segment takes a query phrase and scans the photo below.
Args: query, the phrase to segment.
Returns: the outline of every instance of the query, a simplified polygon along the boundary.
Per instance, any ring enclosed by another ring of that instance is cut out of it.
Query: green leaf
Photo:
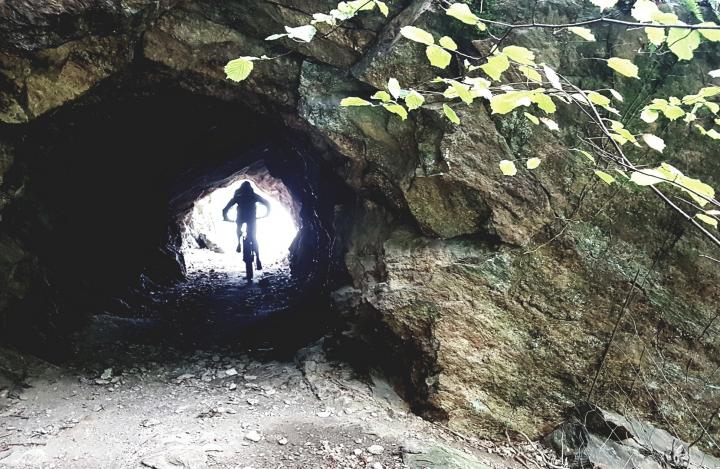
[[[707,73],[713,78],[720,78],[720,69],[716,69],[709,72]]]
[[[542,77],[538,71],[528,66],[522,65],[519,67],[519,71],[525,75],[529,80],[538,83],[542,83]]]
[[[629,140],[624,137],[616,133],[612,133],[611,132],[610,137],[620,145],[624,145]]]
[[[430,45],[434,44],[434,39],[432,35],[426,31],[420,28],[413,26],[406,26],[400,29],[400,34],[406,38],[429,46]]]
[[[317,32],[317,30],[314,26],[310,25],[306,25],[297,27],[292,27],[284,26],[288,36],[292,39],[301,42],[311,42]]]
[[[448,86],[444,92],[443,91],[443,96],[448,99],[451,100],[459,97],[458,92],[452,86]]]
[[[337,6],[340,8],[344,7],[355,13],[358,11],[362,11],[364,10],[369,11],[374,9],[375,5],[374,3],[368,0],[353,0],[349,1],[342,2]]]
[[[703,214],[698,213],[696,216],[698,219],[716,228],[718,227],[718,221],[716,218]]]
[[[617,57],[613,57],[608,60],[608,66],[622,75],[630,77],[639,79],[638,72],[638,67],[629,60]]]
[[[664,29],[661,28],[649,27],[644,28],[644,29],[649,41],[656,46],[660,46],[665,42],[666,34]]]
[[[388,90],[392,96],[392,97],[396,99],[399,98],[401,91],[402,91],[400,86],[398,80],[394,78],[389,78],[387,86]]]
[[[673,121],[683,116],[685,112],[681,107],[677,106],[668,106],[663,109],[663,113],[669,120]]]
[[[524,111],[524,116],[534,124],[537,125],[540,123],[539,119],[535,116],[529,113],[525,112]]]
[[[589,28],[579,27],[569,27],[568,30],[578,36],[586,40],[591,42],[596,41],[595,36]]]
[[[473,102],[474,98],[469,86],[460,83],[454,80],[450,80],[449,82],[453,91],[461,100],[467,104],[471,104]]]
[[[538,158],[534,157],[527,160],[526,165],[527,169],[531,170],[535,169],[541,164],[541,160]]]
[[[612,8],[617,2],[617,0],[590,0],[593,4],[599,7],[600,7],[601,11],[606,10],[604,9]]]
[[[659,113],[656,111],[651,109],[645,108],[641,113],[640,117],[644,122],[649,123],[655,122],[659,116]]]
[[[683,176],[682,172],[673,166],[667,163],[661,163],[660,167],[655,168],[659,173],[669,181],[676,181],[678,178]]]
[[[504,55],[494,55],[488,59],[487,63],[482,65],[480,68],[489,76],[496,81],[500,80],[502,73],[506,71],[509,67],[509,63],[508,58]]]
[[[440,46],[444,47],[443,48],[455,51],[458,47],[454,40],[451,38],[447,36],[443,36],[439,41]]]
[[[615,168],[615,171],[619,174],[626,179],[629,179],[628,175],[622,170],[617,168]]]
[[[460,124],[460,119],[452,108],[446,104],[443,104],[443,110],[445,115],[452,123],[456,124]]]
[[[386,3],[382,1],[378,0],[375,0],[375,3],[381,12],[385,17],[387,17],[389,13],[389,9]]]
[[[715,196],[715,192],[713,188],[699,180],[685,176],[676,168],[666,163],[662,163],[659,168],[651,169],[644,169],[638,172],[639,174],[634,176],[634,182],[640,185],[651,185],[660,182],[670,182],[679,187],[690,195],[701,207],[706,205],[708,201],[713,200]],[[700,126],[696,126],[702,131],[705,131]],[[706,213],[716,214],[710,212]]]
[[[342,1],[337,5],[337,9],[332,10],[331,14],[339,20],[344,21],[353,17],[356,16],[359,11],[369,11],[374,9],[377,5],[377,3],[371,0],[352,0],[348,1]]]
[[[464,82],[472,87],[471,90],[473,97],[483,97],[487,99],[491,99],[492,95],[491,91],[489,89],[491,83],[490,81],[480,77],[465,77]]]
[[[622,102],[624,101],[623,97],[619,92],[614,89],[609,89],[610,94],[618,101]]]
[[[678,178],[683,176],[682,172],[673,166],[667,163],[661,163],[661,165],[655,169],[663,175],[667,180],[672,181],[676,181]]]
[[[340,102],[340,106],[346,107],[355,106],[368,106],[372,105],[372,103],[361,98],[357,97],[345,97]]]
[[[703,97],[712,97],[717,95],[720,94],[720,86],[712,86],[708,87],[702,87],[698,94]]]
[[[452,58],[451,54],[442,48],[436,45],[429,45],[426,49],[426,55],[429,60],[431,65],[442,69],[446,68],[450,63]]]
[[[279,39],[284,37],[288,37],[288,34],[281,34],[277,33],[279,34],[273,34],[265,38],[266,41],[271,41]]]
[[[509,176],[513,176],[517,174],[517,169],[513,161],[507,160],[501,160],[499,164],[499,167],[503,175]]]
[[[224,68],[227,79],[238,82],[245,80],[249,75],[253,69],[253,61],[257,59],[256,57],[249,57],[245,56],[229,61]]]
[[[472,13],[468,5],[464,3],[453,3],[446,11],[446,15],[453,17],[462,22],[467,24],[474,25],[478,23],[479,19],[476,15]]]
[[[599,170],[595,170],[594,173],[602,180],[606,183],[608,184],[612,184],[615,180],[615,178],[609,174],[603,171]]]
[[[531,101],[526,92],[513,91],[502,94],[493,96],[490,100],[490,104],[493,114],[506,114],[520,106],[530,106]]]
[[[667,178],[665,174],[662,173],[655,169],[643,169],[638,171],[634,171],[630,176],[630,181],[640,186],[649,186],[660,183],[665,182]]]
[[[713,129],[710,130],[712,131],[708,131],[700,125],[696,124],[695,125],[695,126],[701,134],[701,135],[705,136],[709,136],[711,138],[716,139],[720,138],[720,134],[718,134],[718,137],[715,137],[709,133],[715,130]]]
[[[532,102],[536,103],[538,107],[542,110],[547,114],[551,114],[556,112],[557,108],[555,104],[550,96],[541,92],[536,92],[532,94],[530,98]]]
[[[510,59],[516,62],[526,65],[534,65],[534,61],[535,57],[533,52],[528,49],[527,48],[513,45],[502,48],[502,54],[506,56]]]
[[[418,108],[422,106],[425,101],[425,98],[415,90],[411,90],[405,97],[405,103],[408,109],[409,110],[413,110]]]
[[[692,105],[705,102],[705,98],[699,94],[695,94],[693,95],[687,95],[682,98],[681,103],[683,104]]]
[[[699,29],[699,33],[703,35],[707,40],[715,42],[720,41],[720,29]],[[704,26],[712,26],[716,27],[717,24],[710,22],[704,22],[699,25]]]
[[[338,3],[337,8],[330,11],[330,15],[336,20],[344,21],[349,19],[353,17],[357,14],[359,6],[357,7],[354,6],[355,2],[342,2]]]
[[[398,104],[390,103],[386,104],[382,106],[388,111],[392,113],[396,114],[401,117],[402,120],[406,120],[408,115],[406,109],[402,106]]]
[[[636,143],[636,139],[634,135],[626,129],[625,129],[623,124],[615,120],[611,120],[611,128],[616,132],[618,137],[622,137],[620,139],[616,138],[614,139],[622,145],[627,141],[632,141],[630,142]]]
[[[659,152],[663,152],[666,145],[663,139],[652,134],[642,134],[642,138],[649,147]]]
[[[683,189],[703,208],[708,202],[708,200],[714,199],[715,195],[714,189],[710,186],[697,179],[696,179],[681,175],[674,181]]]
[[[378,91],[371,96],[372,99],[376,99],[381,101],[384,102],[388,102],[392,99],[389,93],[381,90],[382,91]]]
[[[649,0],[637,0],[631,11],[631,15],[639,22],[648,22],[652,21],[654,15],[659,12],[659,8],[657,6],[653,1]]]
[[[652,15],[652,20],[661,24],[668,25],[679,24],[679,20],[676,14],[659,11]]]
[[[587,94],[588,99],[593,103],[597,105],[605,107],[605,106],[609,106],[611,102],[609,98],[597,92],[593,91],[589,91]]]
[[[595,163],[595,159],[593,155],[588,152],[584,150],[578,150],[580,153],[592,162]]]
[[[670,28],[667,38],[667,43],[670,50],[677,56],[679,60],[691,60],[694,55],[694,51],[698,48],[701,41],[701,35],[696,31],[691,31],[679,28]]]

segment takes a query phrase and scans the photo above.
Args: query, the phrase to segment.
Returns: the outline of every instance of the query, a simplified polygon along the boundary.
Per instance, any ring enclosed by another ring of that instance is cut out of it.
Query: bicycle
[[[252,239],[248,233],[247,224],[243,231],[242,242],[242,254],[246,269],[246,280],[251,281],[254,276],[254,272],[253,265],[257,258],[257,271],[262,269],[261,263]],[[224,221],[236,223],[236,220],[226,219]],[[265,218],[267,215],[256,217],[257,220]]]
[[[243,260],[245,264],[246,268],[246,280],[251,281],[254,275],[253,264],[255,260],[256,254],[255,247],[252,238],[248,234],[246,229],[243,235],[242,246],[242,250]],[[259,258],[257,263],[260,264]],[[257,267],[260,269],[260,266]]]

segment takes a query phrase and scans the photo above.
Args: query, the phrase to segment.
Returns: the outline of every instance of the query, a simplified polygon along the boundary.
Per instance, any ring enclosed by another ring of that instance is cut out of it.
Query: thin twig
[[[484,23],[511,29],[527,29],[531,28],[554,29],[563,29],[572,27],[583,26],[598,24],[617,24],[631,27],[644,28],[646,27],[668,29],[672,28],[694,30],[719,30],[720,26],[703,26],[699,24],[694,25],[680,24],[665,24],[636,22],[623,20],[603,16],[595,18],[569,23],[552,24],[532,22],[528,23],[518,23],[514,24],[482,18],[479,21]],[[444,1],[445,5],[451,5],[450,1]]]
[[[48,444],[45,442],[18,442],[14,443],[3,443],[3,446],[9,447],[18,446],[45,446]]]
[[[711,414],[706,425],[702,430],[700,434],[693,442],[688,445],[687,450],[689,454],[691,448],[700,442],[707,432],[707,430],[711,425],[713,420],[718,413],[720,413],[720,407],[713,412]]]

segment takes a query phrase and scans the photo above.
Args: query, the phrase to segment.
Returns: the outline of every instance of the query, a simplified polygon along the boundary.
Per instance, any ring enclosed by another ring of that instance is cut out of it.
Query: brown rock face
[[[570,405],[586,396],[634,278],[640,280],[596,383],[593,398],[620,413],[632,406],[640,417],[673,426],[684,439],[696,434],[697,419],[718,406],[718,356],[715,316],[719,274],[715,263],[699,255],[713,251],[638,188],[598,185],[591,177],[590,166],[570,152],[581,117],[566,108],[557,117],[567,130],[558,135],[531,125],[521,115],[498,119],[481,103],[458,109],[463,126],[451,126],[433,104],[403,121],[377,108],[340,109],[340,98],[368,94],[392,75],[407,85],[432,78],[420,47],[396,37],[400,26],[414,21],[442,35],[455,27],[427,1],[391,1],[391,25],[371,15],[336,30],[313,45],[263,41],[266,35],[308,22],[307,14],[332,7],[334,2],[237,0],[233,1],[5,1],[0,6],[0,306],[5,341],[17,333],[19,312],[41,312],[31,318],[46,337],[65,310],[42,313],[55,304],[39,301],[62,287],[48,280],[58,274],[43,247],[63,218],[40,188],[54,155],[84,141],[83,133],[95,120],[108,119],[106,138],[140,155],[125,161],[120,151],[99,152],[96,159],[68,160],[59,175],[107,163],[145,198],[169,194],[182,182],[197,195],[224,176],[262,158],[253,148],[282,140],[282,156],[268,162],[270,172],[303,198],[300,216],[311,229],[302,238],[325,256],[321,267],[346,318],[360,334],[369,356],[375,352],[418,411],[468,434],[499,436],[509,427],[537,437],[551,428]],[[537,32],[514,39],[535,48],[551,64],[567,67],[577,79],[622,89],[628,98],[650,91],[695,92],[713,67],[713,58],[686,66],[663,62],[652,83],[603,83],[604,74],[587,72],[577,59],[583,47],[608,55],[618,32],[612,29],[593,46],[578,46],[549,33]],[[688,137],[681,125],[665,136],[673,165],[701,162],[708,183],[720,185],[718,145]],[[141,262],[167,262],[176,241],[177,213],[167,214],[167,200],[158,199],[152,216],[162,218],[152,238],[138,240],[150,253]],[[239,85],[224,80],[223,64],[240,55],[282,55],[278,60],[257,63],[253,76]],[[503,158],[542,157],[541,168],[510,178],[502,176],[496,164]],[[582,7],[566,0],[536,11],[554,21],[577,17]],[[205,128],[207,159],[176,157],[195,141],[190,137],[197,126]],[[534,2],[499,3],[497,14],[521,18]],[[242,146],[247,156],[229,162],[219,157],[223,147]],[[137,102],[142,115],[134,125],[128,102]],[[128,265],[127,276],[138,275],[146,265]],[[158,180],[166,191],[146,189]],[[127,118],[111,120],[107,108]],[[221,138],[210,131],[221,121]],[[172,122],[154,132],[156,121]],[[163,99],[145,106],[161,91]]]

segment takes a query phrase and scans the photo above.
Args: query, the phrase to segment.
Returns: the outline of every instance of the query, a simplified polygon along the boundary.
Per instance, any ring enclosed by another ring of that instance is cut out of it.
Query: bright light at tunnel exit
[[[215,190],[195,203],[193,214],[193,221],[197,230],[207,235],[210,240],[220,246],[224,252],[225,263],[237,264],[237,270],[244,269],[241,255],[236,252],[238,242],[235,219],[237,214],[237,206],[233,206],[227,215],[233,222],[225,222],[222,218],[222,210],[233,197],[235,192],[244,181],[240,180],[226,187]],[[254,191],[270,203],[271,208],[268,216],[257,220],[257,237],[260,253],[260,258],[264,265],[269,266],[286,258],[289,253],[289,248],[297,233],[298,229],[294,220],[288,209],[277,200],[260,190],[254,183],[250,181]],[[257,217],[263,217],[266,213],[265,206],[258,204],[257,209]]]

